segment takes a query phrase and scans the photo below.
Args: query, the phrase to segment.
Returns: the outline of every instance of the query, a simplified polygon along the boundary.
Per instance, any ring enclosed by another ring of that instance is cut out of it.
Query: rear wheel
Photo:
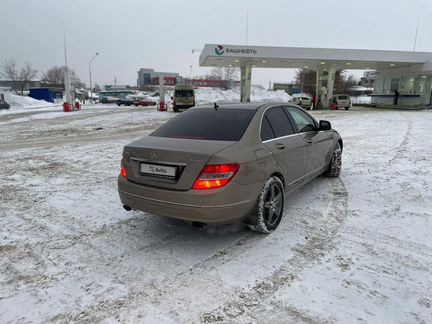
[[[345,107],[345,110],[349,110],[349,107]]]
[[[327,169],[326,175],[329,177],[338,177],[340,174],[342,164],[342,160],[341,157],[342,151],[339,142],[338,142],[332,154],[332,155],[328,170]]]
[[[179,112],[179,109],[177,107],[173,106],[173,111],[175,112]]]
[[[278,177],[272,176],[266,182],[258,198],[256,209],[250,220],[253,225],[250,225],[250,228],[255,231],[261,233],[269,233],[276,229],[282,219],[284,208],[284,203],[285,197],[283,183]]]

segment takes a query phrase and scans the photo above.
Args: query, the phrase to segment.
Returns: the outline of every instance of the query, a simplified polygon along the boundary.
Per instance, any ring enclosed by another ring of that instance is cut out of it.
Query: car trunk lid
[[[123,162],[128,174],[128,179],[134,182],[149,186],[174,190],[187,190],[191,189],[195,181],[206,164],[214,154],[236,143],[232,141],[222,141],[172,138],[149,136],[132,143],[126,146],[123,153],[124,157]]]

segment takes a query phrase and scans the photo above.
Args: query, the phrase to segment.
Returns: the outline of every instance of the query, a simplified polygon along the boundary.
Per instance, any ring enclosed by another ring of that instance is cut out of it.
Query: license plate
[[[177,171],[177,167],[170,166],[164,165],[141,163],[140,168],[140,172],[145,175],[148,175],[157,177],[170,178],[175,178],[176,176]]]

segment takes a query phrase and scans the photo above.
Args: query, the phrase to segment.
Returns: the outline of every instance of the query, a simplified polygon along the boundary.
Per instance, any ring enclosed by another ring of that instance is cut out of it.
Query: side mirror
[[[320,120],[319,125],[319,130],[322,131],[327,130],[331,130],[331,123],[328,121],[324,120]]]
[[[174,100],[173,97],[174,96],[171,96],[171,100]]]

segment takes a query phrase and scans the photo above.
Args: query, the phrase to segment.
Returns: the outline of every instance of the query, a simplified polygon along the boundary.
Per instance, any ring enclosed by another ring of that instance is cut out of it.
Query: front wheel
[[[329,177],[338,177],[340,174],[342,163],[341,154],[342,156],[342,150],[340,146],[339,142],[338,142],[332,154],[330,163],[327,171],[326,174]]]
[[[277,176],[271,176],[266,182],[258,198],[257,205],[255,210],[250,220],[250,228],[256,232],[268,234],[278,227],[283,215],[285,195],[282,181]]]
[[[349,110],[349,107],[345,107],[345,110]]]

